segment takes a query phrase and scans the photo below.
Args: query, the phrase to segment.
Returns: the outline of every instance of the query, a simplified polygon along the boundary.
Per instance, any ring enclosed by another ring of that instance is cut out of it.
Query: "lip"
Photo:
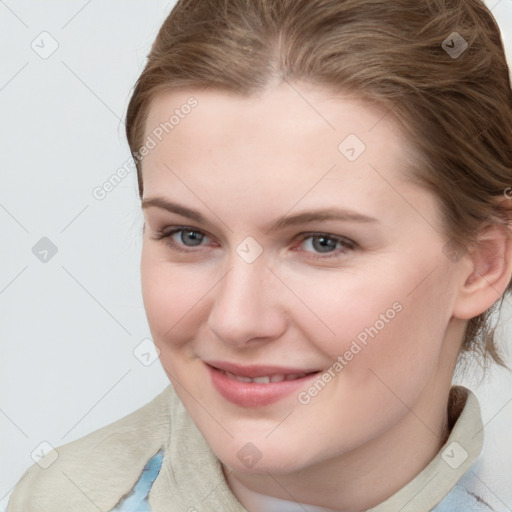
[[[249,366],[241,367],[232,363],[220,362],[205,363],[214,387],[221,396],[230,402],[242,407],[253,408],[272,404],[297,391],[317,376],[319,370],[309,370],[315,372],[297,379],[265,384],[238,381],[227,376],[225,371],[244,377],[258,377],[276,374],[290,375],[295,373],[307,373],[308,369],[278,367],[274,366]]]

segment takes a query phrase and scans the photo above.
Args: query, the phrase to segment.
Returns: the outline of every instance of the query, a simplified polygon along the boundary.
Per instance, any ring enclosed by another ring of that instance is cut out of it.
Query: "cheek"
[[[406,262],[383,262],[382,272],[376,267],[363,273],[329,274],[317,274],[314,281],[289,277],[297,294],[309,307],[297,307],[303,313],[294,315],[295,320],[331,361],[335,361],[342,356],[346,365],[343,369],[345,374],[349,373],[356,379],[368,379],[368,369],[385,372],[391,380],[397,375],[411,376],[415,372],[426,373],[433,369],[441,349],[444,333],[450,317],[450,295],[447,291],[447,275],[441,267],[429,275],[430,270],[436,266],[430,262],[418,259],[414,265]]]
[[[365,325],[363,331],[366,344],[362,353],[361,362],[365,369],[371,369],[376,376],[395,390],[409,388],[409,392],[413,394],[437,371],[444,346],[444,339],[450,316],[450,295],[446,289],[446,277],[441,273],[431,275],[423,281],[424,276],[415,269],[404,270],[402,279],[389,288],[391,293],[382,293],[381,310],[374,313],[384,313],[380,323],[377,316],[370,320],[371,326]],[[396,305],[394,314],[385,313],[384,308],[389,306],[391,302]],[[421,286],[414,287],[417,282],[421,282]],[[416,389],[412,382],[417,384]]]
[[[200,311],[202,306],[202,300],[212,285],[206,282],[203,275],[198,272],[184,266],[174,264],[158,256],[158,251],[143,248],[141,262],[141,282],[143,299],[147,318],[154,342],[159,349],[164,360],[167,353],[187,342],[196,334],[197,324],[194,319]]]
[[[350,348],[351,342],[357,340],[362,347],[373,338],[380,337],[400,315],[403,308],[401,302],[400,283],[394,282],[384,283],[378,277],[378,268],[373,271],[346,271],[326,272],[317,270],[309,275],[287,275],[287,283],[301,302],[296,301],[296,305],[290,304],[294,309],[292,314],[294,321],[323,352],[333,360]]]

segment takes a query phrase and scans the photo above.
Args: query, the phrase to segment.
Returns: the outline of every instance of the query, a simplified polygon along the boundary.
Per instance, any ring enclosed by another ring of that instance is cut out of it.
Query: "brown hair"
[[[509,73],[498,24],[481,0],[180,0],[163,24],[151,49],[146,66],[137,82],[127,110],[126,131],[132,155],[142,146],[147,115],[151,101],[157,93],[180,88],[213,87],[245,96],[261,90],[275,80],[302,81],[356,94],[360,98],[382,107],[401,123],[417,154],[410,176],[437,195],[442,213],[449,257],[460,256],[482,226],[495,222],[510,223],[506,211],[494,201],[512,184],[512,95]],[[500,365],[506,366],[494,342],[494,328],[489,323],[497,304],[468,322],[460,354],[478,352],[485,367],[490,358]],[[137,159],[139,194],[143,194],[141,161]]]

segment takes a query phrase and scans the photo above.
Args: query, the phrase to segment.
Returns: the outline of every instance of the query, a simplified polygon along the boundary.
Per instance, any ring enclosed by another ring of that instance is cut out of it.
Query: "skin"
[[[510,248],[499,229],[486,233],[496,256],[477,252],[452,262],[445,254],[437,197],[406,179],[412,153],[408,142],[391,116],[355,98],[311,85],[280,83],[255,96],[243,97],[213,89],[172,91],[153,98],[146,124],[146,136],[193,95],[199,103],[143,160],[144,200],[158,196],[203,213],[205,224],[155,206],[145,206],[141,273],[144,304],[153,338],[160,351],[161,362],[186,409],[221,462],[231,490],[250,511],[251,495],[259,493],[336,510],[361,511],[381,503],[418,474],[438,452],[447,434],[447,399],[466,320],[488,308],[501,295],[510,272]],[[226,401],[212,386],[203,360],[214,359],[243,364],[268,364],[328,370],[359,335],[397,302],[402,308],[307,405],[299,403],[296,392],[267,407],[245,408]],[[343,208],[377,219],[371,222],[324,219],[269,233],[268,226],[285,216],[328,207]],[[337,148],[349,133],[358,135],[367,149],[352,163]],[[173,226],[186,226],[205,235],[197,247],[181,232],[157,241],[157,232]],[[235,250],[250,235],[264,251],[253,263],[247,263]],[[262,455],[257,464],[248,469],[236,455],[247,442],[253,443]],[[354,248],[338,243],[324,253],[317,234],[349,239],[357,244]]]

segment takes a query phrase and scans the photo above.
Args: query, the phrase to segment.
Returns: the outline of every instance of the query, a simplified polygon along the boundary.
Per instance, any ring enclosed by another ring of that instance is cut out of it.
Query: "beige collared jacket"
[[[247,512],[231,491],[226,481],[219,461],[193,422],[171,384],[149,403],[115,422],[56,449],[58,457],[47,469],[43,469],[44,458],[24,473],[11,495],[6,512],[109,512],[132,490],[148,460],[163,448],[163,460],[159,473],[150,490],[148,500],[152,512]],[[471,391],[461,386],[453,386],[450,395],[449,412],[451,432],[447,441],[433,460],[414,478],[394,495],[368,512],[436,512],[508,510],[492,499],[478,483],[478,459],[483,445],[483,428],[478,400]],[[52,452],[45,457],[55,456]]]

